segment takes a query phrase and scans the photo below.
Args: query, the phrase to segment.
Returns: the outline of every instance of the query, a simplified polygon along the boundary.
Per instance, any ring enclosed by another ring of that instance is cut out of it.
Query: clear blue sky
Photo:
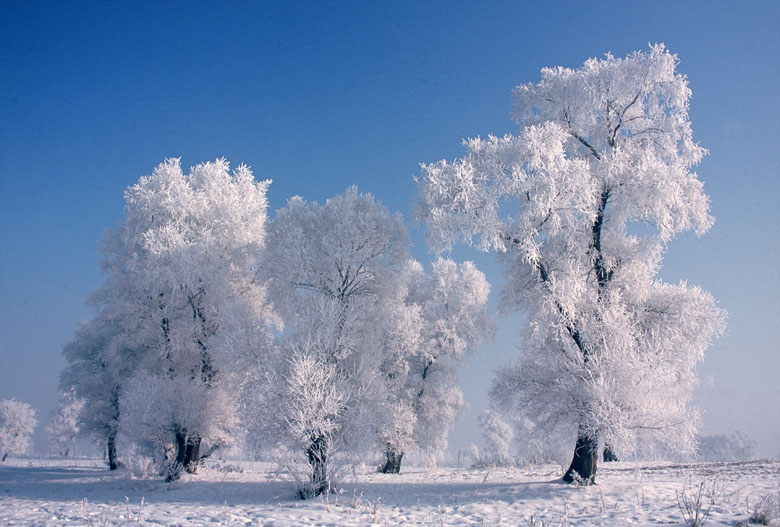
[[[257,177],[275,180],[269,191],[272,212],[295,193],[319,202],[353,184],[409,217],[418,163],[459,156],[463,137],[511,132],[510,93],[515,85],[538,80],[540,67],[559,65],[577,67],[588,58],[610,52],[619,56],[659,41],[678,54],[693,91],[691,114],[695,138],[712,152],[697,169],[710,195],[717,224],[703,239],[688,234],[670,243],[663,278],[675,282],[682,278],[709,290],[731,314],[728,335],[715,343],[700,370],[703,381],[695,399],[702,409],[705,434],[743,430],[759,441],[761,455],[780,456],[780,30],[780,2],[518,2],[93,2],[1,1],[0,6],[0,397],[27,400],[45,418],[56,401],[57,376],[64,363],[60,354],[80,320],[92,316],[83,299],[102,282],[96,248],[102,230],[122,219],[122,190],[167,157],[182,157],[186,166],[225,155],[233,164],[250,163]],[[497,342],[479,352],[463,371],[464,392],[472,407],[451,443],[458,448],[475,439],[475,416],[485,405],[490,372],[515,354],[517,318],[504,318]],[[502,280],[491,257],[461,249],[454,256],[473,259],[488,272],[496,294]],[[416,231],[415,257],[428,261],[429,256]]]

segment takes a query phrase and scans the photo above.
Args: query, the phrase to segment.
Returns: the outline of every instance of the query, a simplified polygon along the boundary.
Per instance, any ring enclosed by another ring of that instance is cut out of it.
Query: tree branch
[[[595,158],[601,161],[602,159],[598,152],[588,141],[573,130],[570,130],[571,135],[583,144],[587,148],[591,151]]]

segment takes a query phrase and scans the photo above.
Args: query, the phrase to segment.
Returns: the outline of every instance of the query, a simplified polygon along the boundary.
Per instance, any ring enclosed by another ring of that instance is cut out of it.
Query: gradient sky
[[[670,243],[661,277],[674,283],[682,278],[711,292],[730,313],[728,334],[714,343],[699,371],[702,381],[694,399],[702,410],[704,434],[744,431],[758,441],[761,456],[780,456],[780,30],[780,2],[583,2],[147,2],[50,2],[3,0],[0,4],[0,398],[15,398],[31,403],[45,422],[56,401],[62,346],[72,337],[78,321],[92,317],[83,300],[102,283],[96,247],[102,231],[123,218],[123,190],[167,157],[181,157],[185,166],[220,157],[252,166],[257,179],[273,178],[269,193],[271,215],[295,194],[321,202],[354,183],[409,219],[418,164],[461,155],[463,138],[517,130],[509,118],[512,87],[539,80],[542,66],[579,66],[588,58],[611,52],[618,57],[660,41],[680,57],[679,71],[687,75],[694,94],[690,111],[695,139],[711,151],[697,170],[711,199],[716,225],[706,236],[684,235]],[[476,416],[487,404],[486,391],[492,371],[517,353],[519,316],[503,316],[497,341],[476,353],[461,374],[470,409],[450,439],[455,449],[477,440]],[[492,257],[462,247],[453,256],[476,260],[494,286],[493,308],[502,279]],[[431,259],[416,229],[414,255],[423,262]]]

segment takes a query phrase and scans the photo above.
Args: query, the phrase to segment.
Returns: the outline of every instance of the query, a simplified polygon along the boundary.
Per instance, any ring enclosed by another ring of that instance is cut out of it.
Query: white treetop
[[[520,361],[499,373],[492,393],[499,403],[535,417],[540,429],[566,425],[578,431],[578,438],[601,439],[629,452],[643,431],[684,448],[690,446],[696,419],[685,406],[696,378],[694,370],[711,338],[723,328],[723,314],[709,295],[694,287],[661,284],[656,277],[666,242],[679,232],[691,229],[702,235],[712,225],[707,196],[692,168],[706,152],[693,141],[688,114],[690,91],[685,77],[676,72],[677,58],[660,45],[622,58],[589,59],[580,69],[545,68],[540,83],[520,86],[514,91],[515,117],[522,128],[517,135],[467,140],[464,158],[425,165],[419,183],[418,215],[428,226],[430,243],[441,251],[460,241],[475,241],[480,249],[500,252],[507,274],[502,306],[523,308],[529,320]]]
[[[31,436],[37,424],[34,410],[29,404],[13,399],[0,401],[0,452],[1,460],[4,461],[9,454],[23,454],[28,453],[32,445]]]
[[[290,199],[286,207],[277,212],[268,241],[268,254],[272,256],[267,271],[271,277],[269,286],[275,291],[274,296],[284,313],[291,316],[289,304],[302,294],[309,293],[337,299],[346,304],[360,297],[376,300],[397,287],[390,278],[400,272],[406,259],[407,235],[400,216],[391,214],[369,194],[360,194],[355,187],[350,187],[345,193],[327,200],[323,205],[305,201],[297,196]]]

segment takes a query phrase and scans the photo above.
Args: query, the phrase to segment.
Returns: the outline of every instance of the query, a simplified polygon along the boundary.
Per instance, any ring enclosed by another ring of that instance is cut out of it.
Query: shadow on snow
[[[0,466],[0,498],[12,498],[61,502],[78,502],[85,498],[92,503],[123,504],[127,495],[131,503],[136,503],[143,497],[146,504],[173,503],[196,505],[258,505],[290,503],[302,503],[294,497],[294,489],[290,483],[278,479],[262,481],[264,474],[238,474],[218,480],[219,475],[194,476],[169,484],[158,480],[133,478],[126,471],[112,472],[101,468]],[[453,472],[451,477],[412,473],[408,478],[426,478],[431,481],[410,481],[403,475],[367,475],[368,481],[348,481],[339,486],[341,493],[328,496],[330,502],[348,503],[357,496],[372,501],[379,497],[385,506],[400,507],[419,505],[432,506],[453,504],[466,505],[483,502],[487,500],[509,503],[530,499],[544,499],[560,496],[561,492],[575,487],[557,484],[561,481],[541,475],[538,481],[519,481],[481,482],[483,473]],[[470,481],[456,481],[465,478],[474,476]],[[309,501],[319,501],[325,498],[321,497]]]

